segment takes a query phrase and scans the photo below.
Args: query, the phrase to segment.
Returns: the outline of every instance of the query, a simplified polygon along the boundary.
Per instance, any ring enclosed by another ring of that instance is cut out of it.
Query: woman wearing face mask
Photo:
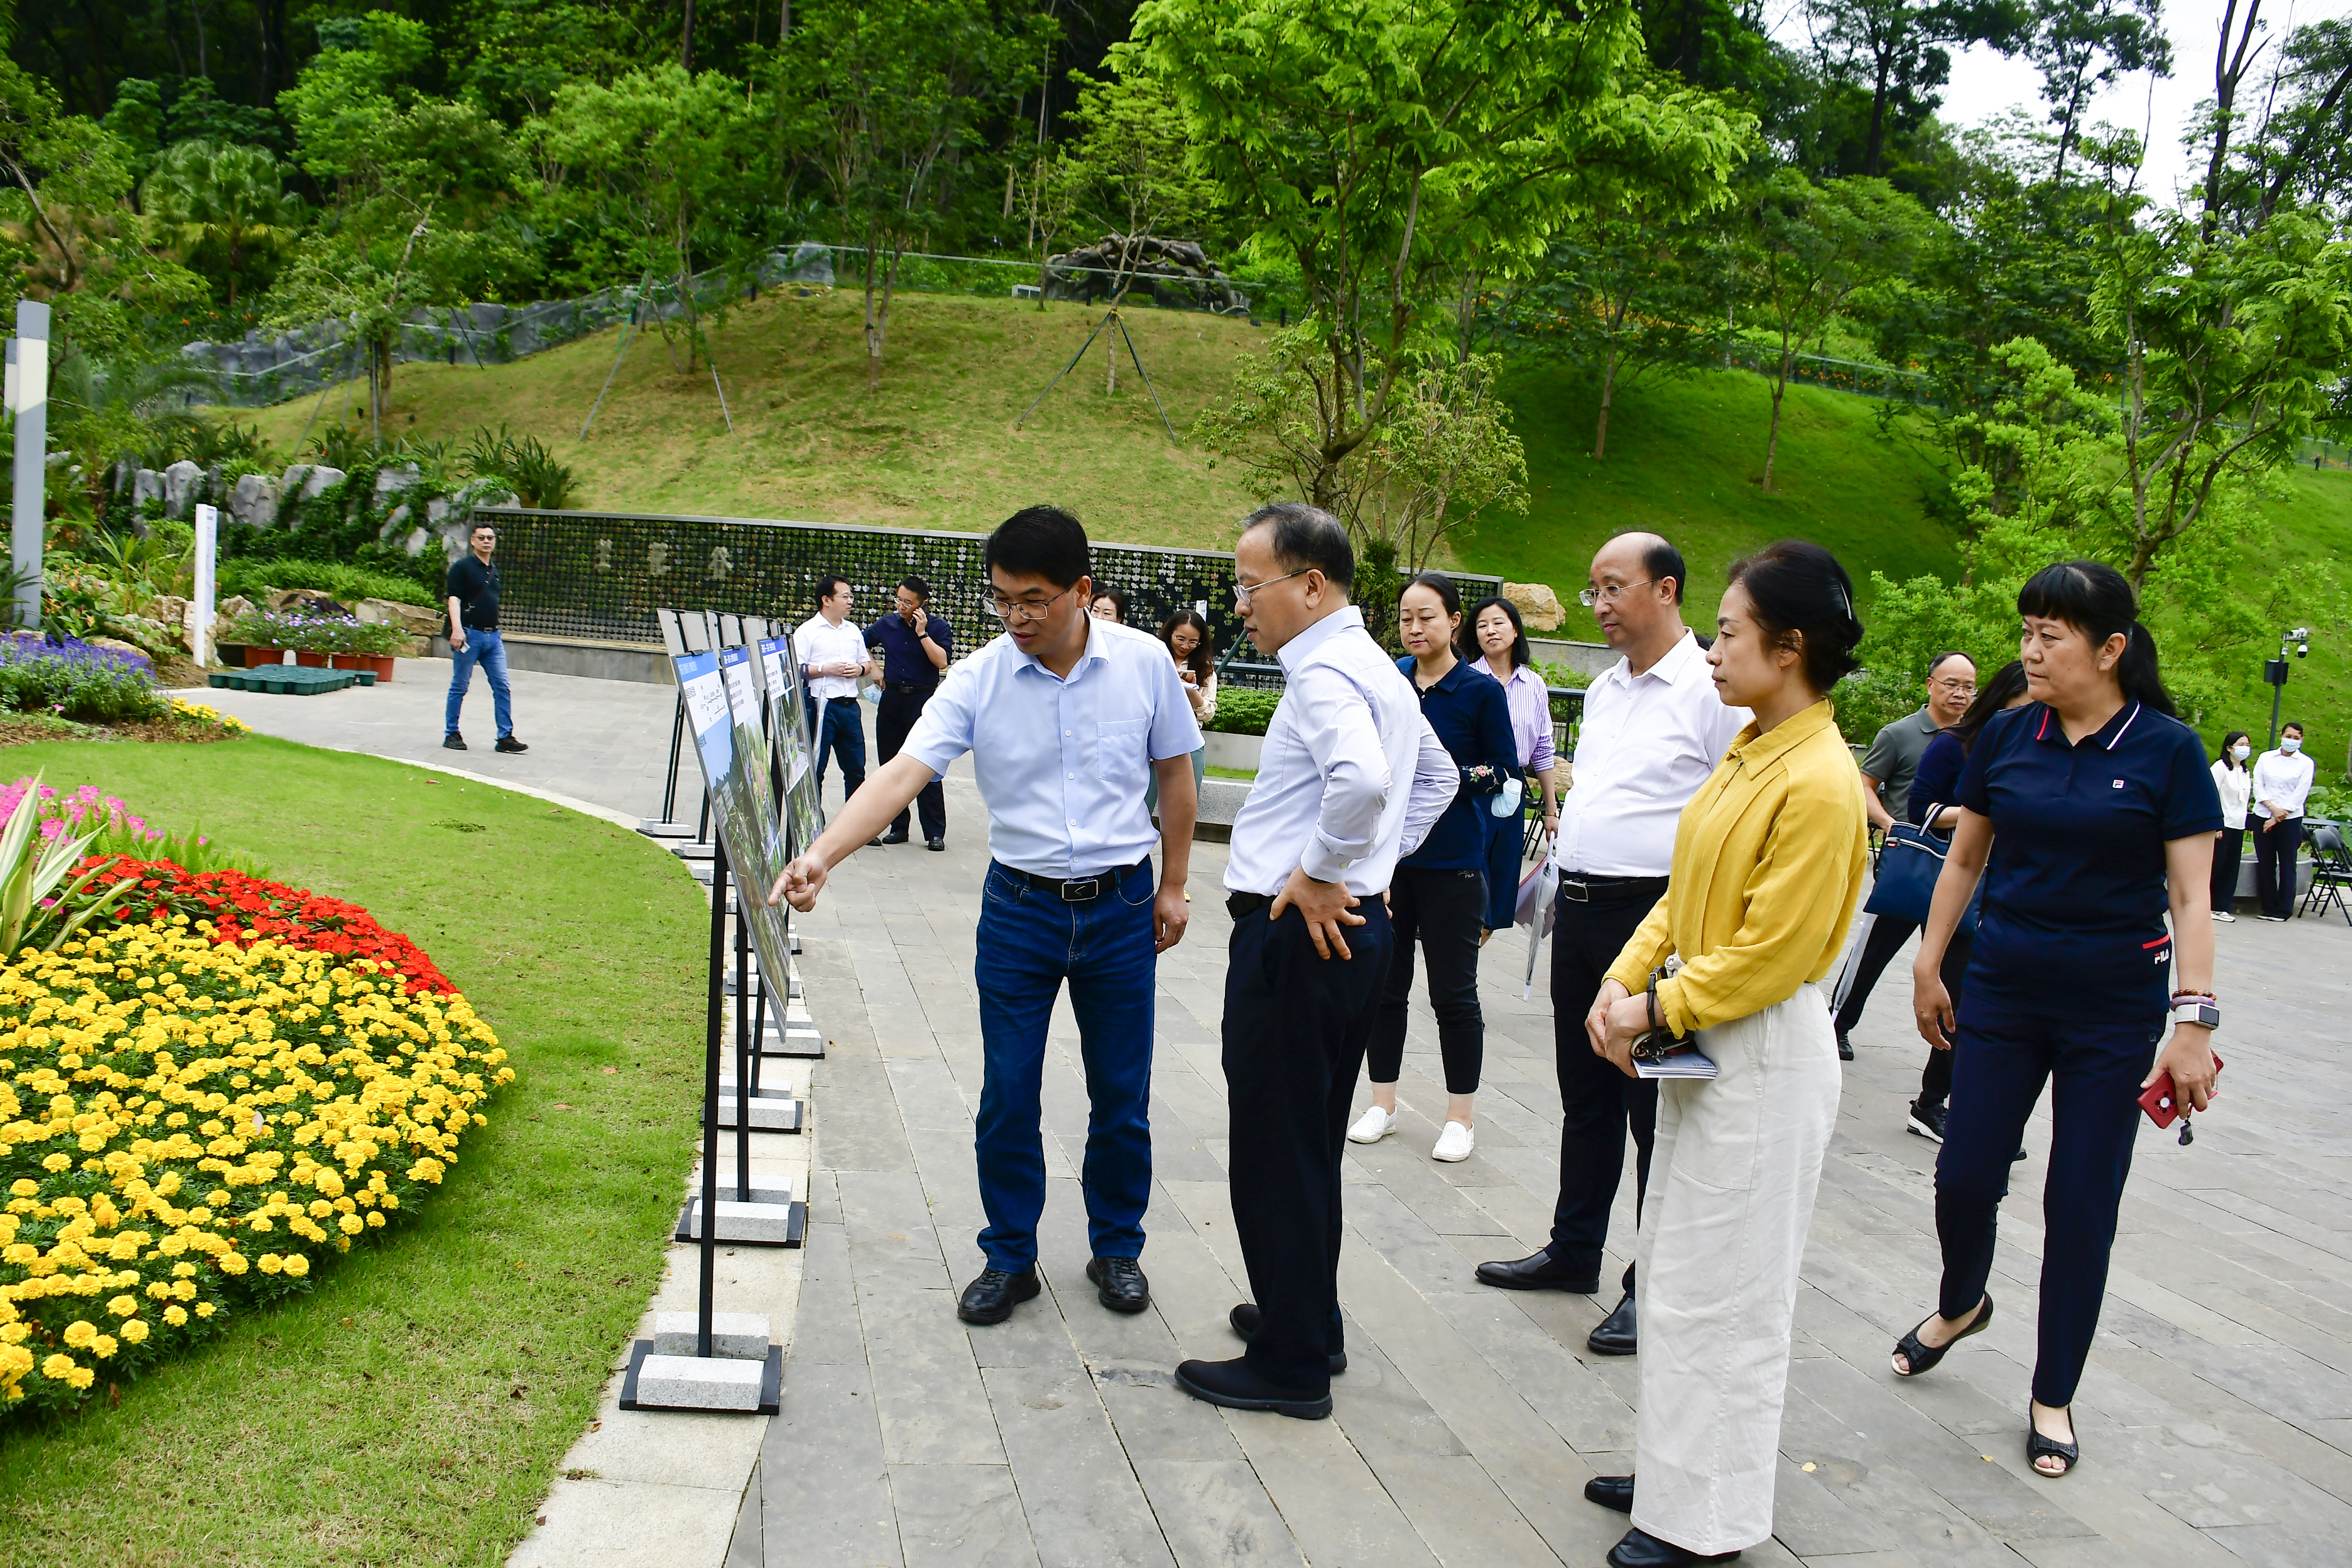
[[[1634,1261],[1642,1286],[1634,1475],[1589,1481],[1587,1500],[1631,1512],[1633,1528],[1607,1556],[1613,1568],[1670,1568],[1759,1545],[1769,1537],[1799,1273],[1823,1158],[1838,1110],[1840,1070],[1831,1012],[1820,984],[1834,968],[1861,896],[1868,851],[1862,784],[1826,694],[1850,670],[1860,633],[1849,575],[1827,551],[1805,542],[1780,542],[1732,567],[1708,660],[1719,700],[1754,715],[1678,820],[1668,890],[1617,958],[1585,1023],[1595,1050],[1632,1077],[1633,1041],[1655,1026],[1689,1034],[1718,1069],[1716,1078],[1661,1081],[1652,1169]],[[1676,954],[1678,973],[1652,979]]]
[[[2223,740],[2220,754],[2210,770],[2221,806],[2222,828],[2217,833],[2210,884],[2211,918],[2218,922],[2235,922],[2232,909],[2242,861],[2251,790],[2250,738],[2245,731],[2232,731]]]
[[[2175,717],[2129,583],[2106,564],[2081,560],[2045,567],[2021,591],[2021,653],[2032,702],[1991,721],[1970,754],[1958,788],[1960,816],[1914,966],[1915,1016],[1923,1038],[1955,1048],[1953,1095],[1936,1173],[1936,1214],[1943,1266],[1937,1310],[1896,1343],[1892,1369],[1906,1378],[1927,1373],[1958,1339],[1981,1331],[1994,1313],[1987,1288],[2013,1151],[2046,1079],[2051,1083],[2053,1129],[2045,1189],[2038,1340],[2025,1452],[2037,1475],[2065,1476],[2080,1458],[2069,1407],[2093,1343],[2144,1089],[2168,1071],[2183,1109],[2205,1109],[2214,1082],[2211,921],[2205,914],[2220,807],[2200,741]],[[1981,877],[1984,898],[1963,1007],[1957,1016],[1938,966]]]
[[[1543,679],[1535,671],[1519,613],[1509,601],[1497,595],[1478,603],[1471,613],[1460,655],[1503,683],[1521,773],[1534,773],[1539,786],[1545,834],[1557,833],[1559,808],[1554,787],[1556,763],[1549,694]],[[1488,926],[1491,931],[1507,929],[1515,922],[1523,847],[1524,812],[1490,819]]]
[[[2256,884],[2263,921],[2284,921],[2293,914],[2296,897],[2296,856],[2301,838],[2305,806],[2316,771],[2311,758],[2302,753],[2304,731],[2301,722],[2290,721],[2282,728],[2278,748],[2263,753],[2253,765],[2250,793],[2252,804],[2248,826],[2253,830],[2256,858]]]
[[[1464,1160],[1474,1151],[1473,1109],[1483,1065],[1484,1025],[1476,988],[1479,951],[1486,938],[1486,872],[1491,805],[1518,763],[1503,689],[1455,655],[1462,604],[1454,584],[1442,574],[1425,572],[1410,580],[1399,597],[1399,628],[1407,655],[1397,662],[1420,696],[1423,713],[1460,769],[1461,785],[1451,805],[1415,850],[1398,863],[1388,896],[1394,940],[1386,981],[1369,1039],[1366,1068],[1373,1101],[1347,1133],[1352,1142],[1371,1143],[1393,1131],[1417,939],[1426,962],[1448,1096],[1446,1121],[1432,1154],[1442,1163]]]

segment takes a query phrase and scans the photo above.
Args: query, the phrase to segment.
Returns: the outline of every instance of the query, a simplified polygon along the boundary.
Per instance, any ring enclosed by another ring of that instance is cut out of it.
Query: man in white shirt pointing
[[[1679,551],[1657,534],[1628,533],[1611,540],[1596,553],[1581,601],[1593,610],[1607,643],[1623,657],[1588,689],[1553,854],[1560,874],[1551,976],[1557,1071],[1563,1105],[1560,1186],[1549,1245],[1529,1258],[1480,1264],[1478,1280],[1506,1289],[1596,1292],[1611,1210],[1621,1181],[1628,1127],[1636,1144],[1637,1214],[1649,1171],[1658,1100],[1655,1081],[1628,1078],[1594,1052],[1582,1024],[1608,969],[1666,888],[1677,824],[1685,805],[1705,783],[1750,714],[1719,700],[1701,647],[1680,616],[1686,569]],[[1589,1348],[1604,1354],[1632,1354],[1637,1346],[1633,1270],[1628,1264],[1621,1302],[1588,1338]]]
[[[1233,826],[1225,884],[1233,920],[1222,1032],[1230,1120],[1229,1178],[1235,1226],[1255,1301],[1236,1305],[1229,1320],[1248,1351],[1230,1362],[1184,1361],[1176,1371],[1179,1387],[1211,1404],[1315,1419],[1330,1415],[1330,1375],[1346,1364],[1336,1282],[1341,1232],[1340,1162],[1353,1088],[1363,1060],[1392,942],[1383,896],[1399,858],[1419,846],[1459,787],[1457,767],[1423,717],[1414,689],[1364,629],[1361,614],[1348,603],[1355,565],[1344,526],[1311,505],[1267,506],[1246,521],[1235,551],[1237,603],[1256,647],[1281,661],[1286,686],[1266,731],[1256,780]]]
[[[974,1131],[980,1193],[988,1225],[977,1237],[986,1263],[958,1300],[965,1322],[998,1323],[1039,1292],[1036,1230],[1046,1194],[1039,1098],[1047,1031],[1055,1002],[1066,981],[1077,1023],[1091,1111],[1081,1176],[1093,1256],[1085,1272],[1106,1309],[1140,1313],[1150,1300],[1139,1261],[1151,1176],[1149,1108],[1157,952],[1180,941],[1189,919],[1184,889],[1197,799],[1189,757],[1202,741],[1175,665],[1155,637],[1087,615],[1092,591],[1088,542],[1076,518],[1044,505],[1017,512],[989,537],[982,607],[1006,630],[949,671],[899,750],[780,879],[769,897],[811,910],[830,869],[907,807],[935,775],[968,752],[990,816],[991,864],[983,889],[974,973],[983,1037],[984,1076]],[[1143,804],[1148,778],[1158,778],[1161,828],[1156,830]],[[1156,844],[1162,858],[1156,889],[1150,858]]]

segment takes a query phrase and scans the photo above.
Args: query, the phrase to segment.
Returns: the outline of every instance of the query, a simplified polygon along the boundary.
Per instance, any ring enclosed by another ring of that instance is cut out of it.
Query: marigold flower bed
[[[127,879],[140,884],[115,912],[118,925],[176,915],[213,922],[216,941],[236,942],[275,938],[347,959],[372,959],[402,973],[406,990],[455,994],[455,989],[427,956],[403,934],[385,930],[361,906],[228,869],[193,873],[170,861],[138,861],[121,857],[92,879],[94,894]]]
[[[457,1143],[496,1087],[514,1078],[493,1033],[415,949],[352,906],[229,872],[192,876],[167,862],[142,863],[141,919],[44,954],[26,949],[0,973],[0,1422],[12,1413],[70,1406],[102,1379],[125,1379],[214,1330],[236,1308],[307,1288],[313,1268],[410,1210],[457,1159]],[[172,906],[190,898],[222,918],[195,918]]]

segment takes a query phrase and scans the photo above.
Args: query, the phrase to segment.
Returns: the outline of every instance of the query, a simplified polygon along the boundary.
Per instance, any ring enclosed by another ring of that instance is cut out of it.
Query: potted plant
[[[336,627],[336,646],[332,655],[333,668],[370,672],[378,680],[388,680],[392,678],[394,656],[406,638],[404,629],[396,623],[356,621]]]

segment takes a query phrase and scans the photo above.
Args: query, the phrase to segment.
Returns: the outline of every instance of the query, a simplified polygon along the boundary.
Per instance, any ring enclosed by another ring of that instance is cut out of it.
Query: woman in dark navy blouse
[[[2039,1475],[2064,1476],[2079,1458],[2069,1407],[2094,1339],[2144,1089],[2168,1070],[2183,1108],[2205,1109],[2213,1083],[2212,926],[2208,913],[2210,862],[2221,810],[2199,737],[2176,719],[2129,584],[2104,563],[2074,561],[2043,569],[2019,595],[2029,704],[1993,718],[1968,757],[1958,790],[1959,818],[1914,969],[1916,1017],[1930,1045],[1955,1037],[1953,1092],[1937,1172],[1937,1219],[1944,1268],[1937,1312],[1897,1342],[1893,1369],[1905,1377],[1927,1373],[1958,1338],[1979,1331],[1993,1315],[1987,1285],[2012,1151],[2046,1079],[2052,1083],[2053,1130],[2045,1194],[2040,1317],[2027,1452]],[[1945,950],[1981,876],[1985,898],[1958,1019],[1938,972]],[[2173,1035],[2158,1056],[2168,1016]]]
[[[2027,684],[2022,664],[2013,659],[1980,688],[1959,721],[1932,737],[1922,755],[1908,799],[1907,815],[1913,825],[1928,827],[1948,840],[1961,813],[1956,803],[1966,758],[1994,715],[2027,701]],[[1920,1095],[1908,1110],[1907,1131],[1937,1142],[1942,1142],[1952,1076],[1952,1054],[1948,1042],[1934,1042],[1922,1073]],[[1965,922],[1952,933],[1939,973],[1955,1006],[1963,994],[1965,974],[1973,952],[1973,922]]]
[[[1517,751],[1503,685],[1456,655],[1463,605],[1454,583],[1440,573],[1423,573],[1408,583],[1399,597],[1400,637],[1408,651],[1397,663],[1421,697],[1423,713],[1460,769],[1462,784],[1453,802],[1419,847],[1397,866],[1388,897],[1394,937],[1387,978],[1368,1045],[1367,1066],[1373,1102],[1349,1131],[1351,1141],[1372,1143],[1392,1131],[1417,939],[1427,962],[1432,1007],[1437,1019],[1448,1099],[1447,1119],[1432,1157],[1448,1162],[1465,1159],[1474,1147],[1472,1110],[1483,1064],[1483,1018],[1475,990],[1479,952],[1486,937],[1491,808],[1507,783],[1519,777]]]

